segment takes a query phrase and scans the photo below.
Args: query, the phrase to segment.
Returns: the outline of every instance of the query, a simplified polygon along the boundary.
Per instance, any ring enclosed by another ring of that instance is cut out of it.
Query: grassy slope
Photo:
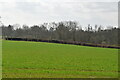
[[[29,42],[19,41],[21,42],[15,41],[3,41],[3,77],[50,77],[73,77],[71,78],[80,77],[117,77],[118,61],[118,50],[116,49],[101,48],[89,47],[72,45],[60,44],[49,43],[35,42]]]

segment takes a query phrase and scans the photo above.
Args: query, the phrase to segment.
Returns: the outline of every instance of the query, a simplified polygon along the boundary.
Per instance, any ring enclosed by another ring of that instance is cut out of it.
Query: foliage
[[[67,21],[65,22],[53,23],[47,24],[49,23],[45,23],[39,26],[40,25],[29,26],[25,25],[24,24],[22,28],[19,27],[19,28],[14,29],[15,25],[13,26],[14,25],[4,26],[4,25],[2,26],[3,38],[5,37],[22,38],[31,38],[47,40],[55,40],[72,41],[76,41],[88,43],[100,44],[115,45],[120,45],[118,42],[119,41],[120,41],[118,37],[118,33],[120,30],[119,28],[114,28],[110,26],[112,28],[106,29],[102,29],[104,28],[100,25],[101,26],[95,25],[95,29],[92,28],[94,27],[89,24],[88,23],[88,27],[86,27],[86,30],[83,30],[82,27],[77,24],[77,22]]]

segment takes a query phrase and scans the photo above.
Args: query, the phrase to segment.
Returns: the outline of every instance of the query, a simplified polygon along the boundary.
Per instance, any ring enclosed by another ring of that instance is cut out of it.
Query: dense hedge
[[[60,40],[62,41],[58,40],[47,40],[37,39],[23,38],[5,38],[5,40],[9,40],[20,41],[31,41],[40,42],[44,42],[55,43],[66,44],[79,45],[85,46],[98,47],[109,48],[113,48],[120,49],[120,46],[109,45],[99,44],[86,43],[74,41],[64,41]]]

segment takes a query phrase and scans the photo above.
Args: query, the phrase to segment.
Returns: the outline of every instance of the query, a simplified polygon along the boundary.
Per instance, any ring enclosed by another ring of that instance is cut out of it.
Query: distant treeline
[[[113,45],[120,46],[119,42],[120,40],[119,36],[118,38],[118,33],[120,30],[120,28],[116,28],[111,26],[108,26],[110,27],[106,29],[102,29],[105,28],[100,25],[98,26],[99,25],[91,26],[89,23],[87,27],[83,27],[77,24],[77,22],[69,21],[63,21],[65,22],[61,22],[55,23],[56,22],[50,23],[46,23],[39,25],[35,25],[31,26],[23,25],[22,27],[18,27],[18,25],[10,25],[6,26],[2,25],[2,34],[3,38],[20,38],[31,39],[42,40],[53,41],[51,40],[57,41],[70,42],[75,43],[73,42],[85,43],[96,44],[109,45]],[[84,28],[86,29],[83,29]]]

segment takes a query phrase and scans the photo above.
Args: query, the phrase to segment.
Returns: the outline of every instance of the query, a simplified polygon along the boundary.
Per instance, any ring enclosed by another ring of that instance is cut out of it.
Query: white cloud
[[[59,0],[61,1],[55,0],[20,0],[12,0],[12,2],[10,2],[6,0],[0,2],[0,15],[3,17],[2,20],[4,24],[13,24],[17,23],[22,24],[29,24],[27,25],[39,24],[45,22],[61,21],[70,20],[74,20],[80,22],[80,24],[84,25],[91,24],[111,25],[116,26],[117,24],[117,2],[79,2],[83,0]],[[105,0],[108,1],[114,1],[112,0]],[[87,1],[89,0],[84,0]],[[114,0],[116,1],[118,0]],[[8,2],[5,2],[6,1]]]
[[[52,2],[118,2],[120,0],[58,0],[60,1],[56,0],[50,0]],[[44,1],[42,0],[1,0],[1,2],[39,2]],[[48,0],[44,0],[45,2],[50,1]]]

